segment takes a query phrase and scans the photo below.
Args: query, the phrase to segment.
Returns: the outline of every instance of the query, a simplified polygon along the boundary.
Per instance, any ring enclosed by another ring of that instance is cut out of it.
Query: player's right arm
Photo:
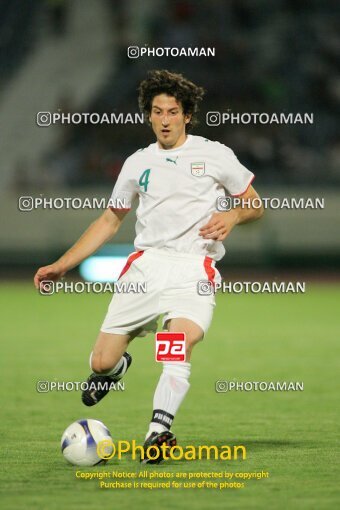
[[[54,281],[58,279],[85,259],[91,255],[116,234],[124,217],[128,211],[126,210],[117,210],[107,209],[94,223],[93,222],[76,243],[63,255],[53,264],[39,268],[34,277],[34,285],[38,290],[41,282],[45,280],[50,280]]]

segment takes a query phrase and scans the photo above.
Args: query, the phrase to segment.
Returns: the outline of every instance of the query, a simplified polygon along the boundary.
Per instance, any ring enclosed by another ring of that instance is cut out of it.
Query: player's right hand
[[[40,290],[40,285],[42,281],[47,280],[52,281],[56,281],[64,275],[66,271],[64,270],[58,262],[53,263],[53,264],[39,268],[34,277],[34,284],[36,289]]]

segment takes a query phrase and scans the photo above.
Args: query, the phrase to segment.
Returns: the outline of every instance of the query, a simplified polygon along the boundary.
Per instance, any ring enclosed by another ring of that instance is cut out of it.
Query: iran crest
[[[205,163],[203,162],[194,162],[196,163],[191,163],[191,174],[194,176],[203,176],[205,173]]]

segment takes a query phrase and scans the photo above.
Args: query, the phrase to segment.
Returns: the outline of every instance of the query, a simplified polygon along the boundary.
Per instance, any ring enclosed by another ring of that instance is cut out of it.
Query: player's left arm
[[[229,211],[223,212],[218,212],[214,213],[207,224],[200,229],[199,235],[205,239],[213,239],[219,241],[223,241],[230,233],[235,226],[253,221],[258,219],[264,214],[264,209],[259,196],[253,187],[250,185],[246,192],[239,197],[244,202]],[[253,202],[257,206],[253,208]]]

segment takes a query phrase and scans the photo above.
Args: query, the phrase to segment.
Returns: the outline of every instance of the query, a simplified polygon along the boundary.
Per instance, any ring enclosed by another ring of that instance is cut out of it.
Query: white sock
[[[126,359],[123,355],[121,358],[115,366],[110,370],[109,370],[103,374],[97,374],[100,375],[104,375],[115,376],[118,372],[121,377],[119,378],[122,378],[125,373],[127,369],[127,361]],[[91,370],[93,371],[92,364],[92,358],[93,352],[91,352],[89,361]]]
[[[186,395],[190,387],[189,380],[191,364],[184,362],[163,362],[163,371],[161,375],[155,391],[153,403],[153,413],[146,438],[153,432],[162,432],[170,429],[175,415]]]

